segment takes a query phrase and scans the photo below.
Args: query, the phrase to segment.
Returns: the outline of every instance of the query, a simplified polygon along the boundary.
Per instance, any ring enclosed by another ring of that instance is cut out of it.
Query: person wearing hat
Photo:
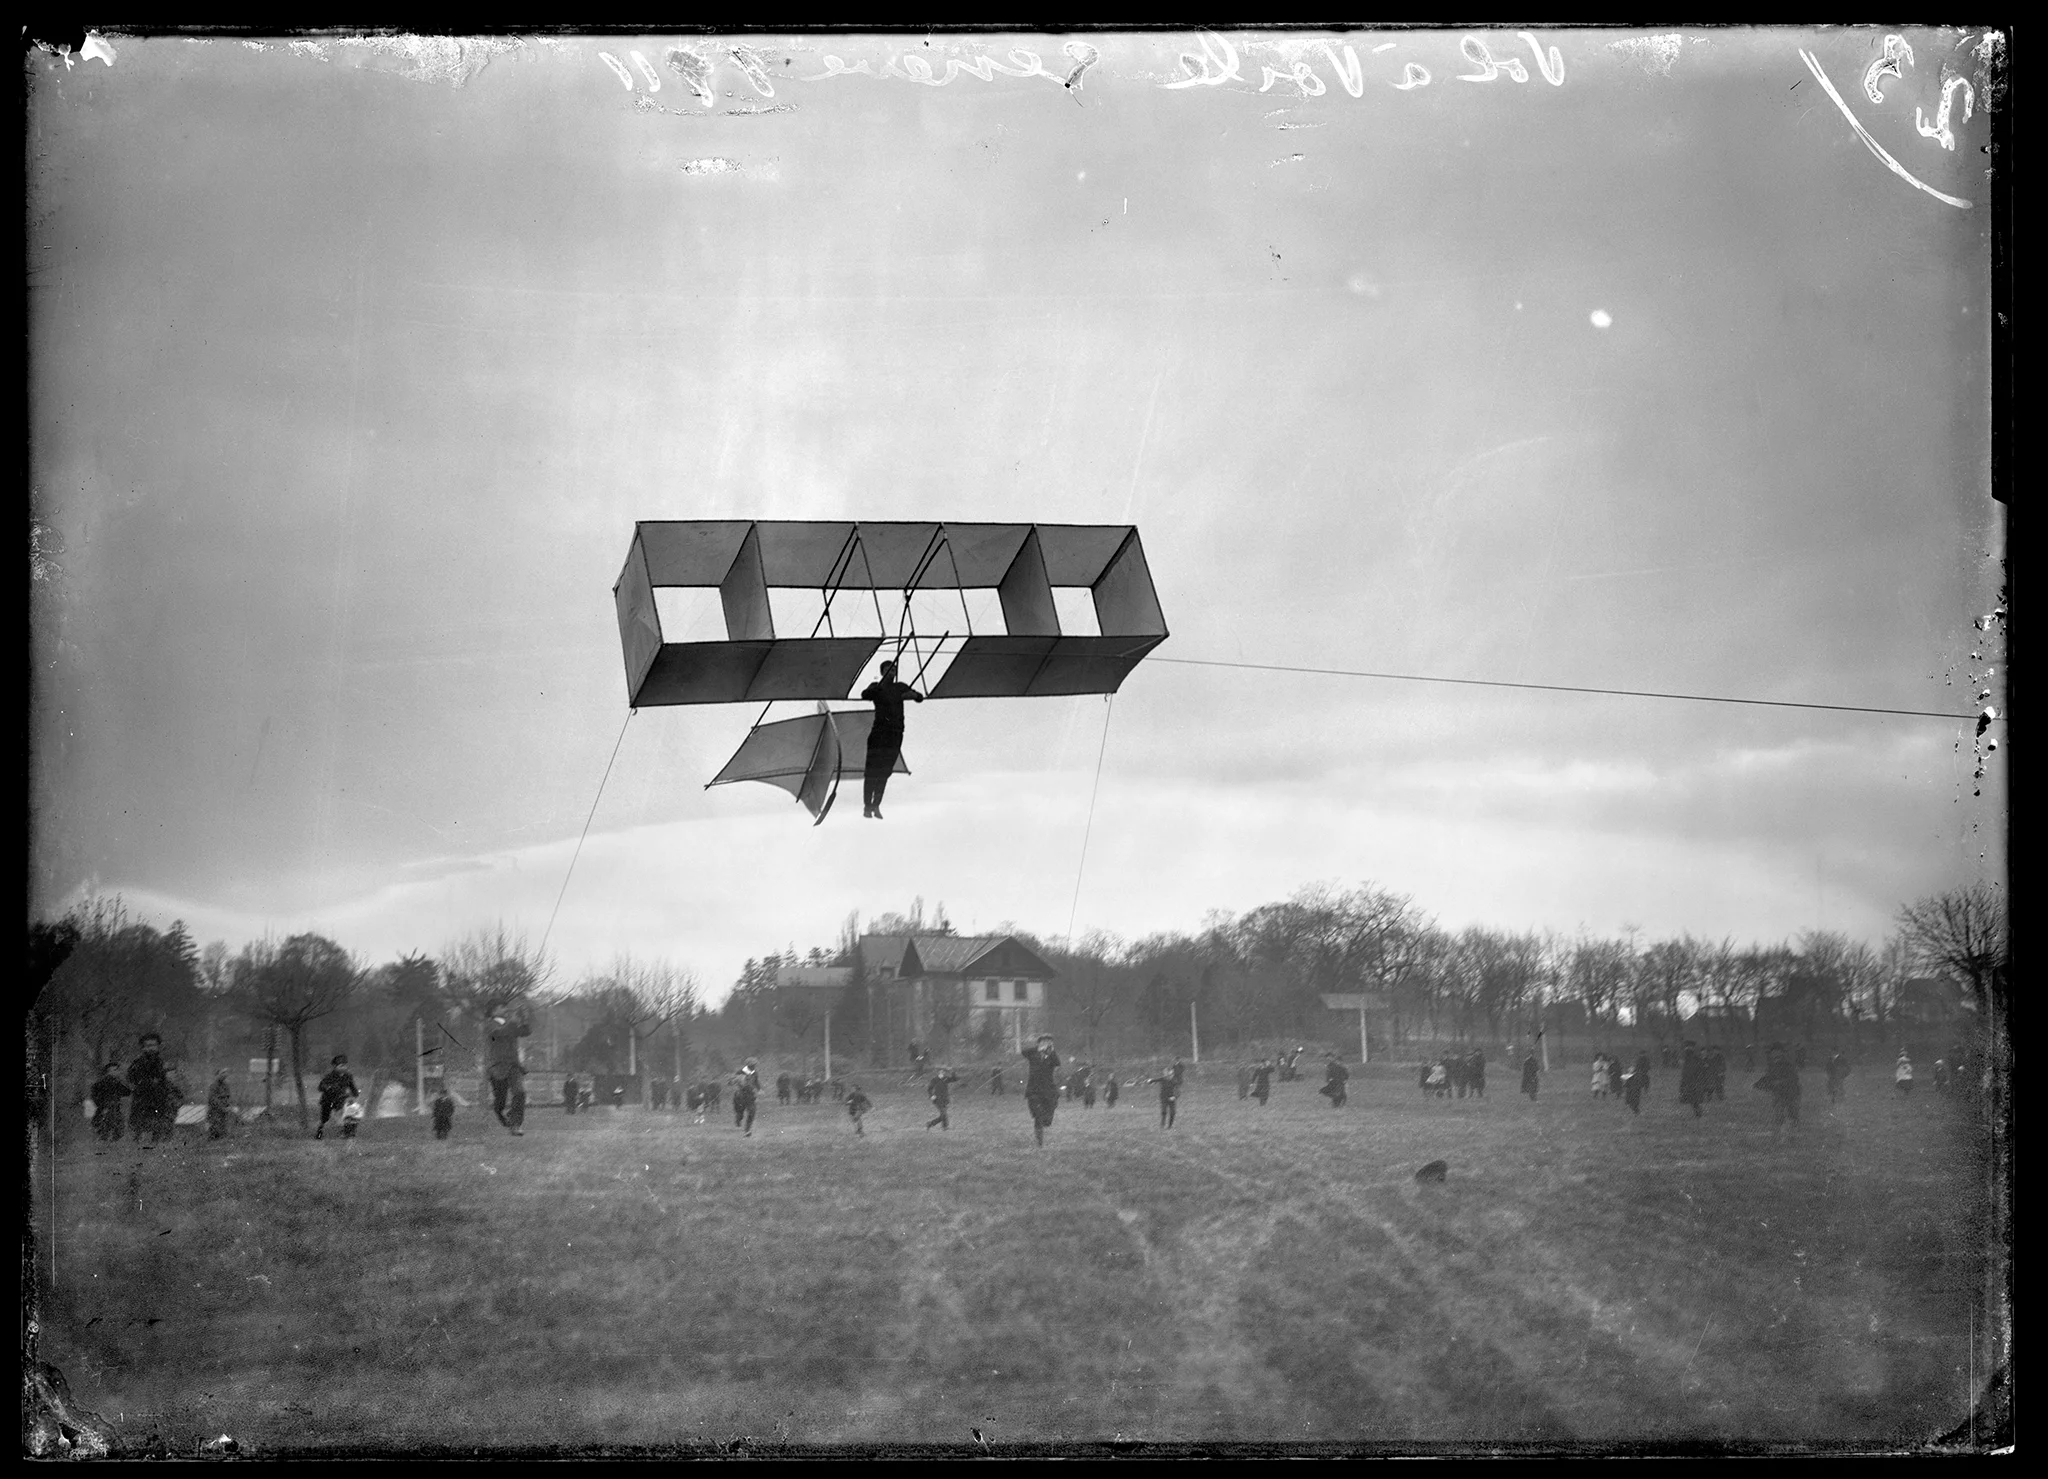
[[[345,1054],[337,1054],[332,1057],[330,1071],[317,1083],[320,1116],[315,1138],[322,1139],[329,1120],[340,1112],[351,1095],[357,1092],[357,1084],[347,1066],[348,1060]]]
[[[760,1079],[756,1060],[749,1058],[742,1067],[731,1076],[732,1104],[736,1127],[743,1129],[745,1135],[750,1137],[755,1117],[757,1099],[760,1088]]]
[[[1040,1034],[1032,1047],[1023,1050],[1022,1055],[1027,1065],[1026,1103],[1032,1118],[1036,1145],[1042,1149],[1044,1142],[1044,1131],[1053,1121],[1060,1090],[1056,1075],[1061,1061],[1054,1048],[1054,1040],[1050,1034]]]
[[[152,1032],[143,1034],[139,1040],[141,1054],[129,1065],[128,1076],[134,1099],[131,1114],[131,1128],[138,1143],[149,1149],[174,1132],[176,1111],[183,1097],[161,1056],[161,1036]]]
[[[487,1062],[486,1075],[491,1087],[494,1116],[514,1135],[521,1135],[526,1099],[523,1085],[525,1070],[520,1057],[519,1041],[532,1033],[529,1023],[496,1016],[487,1035]]]
[[[122,1101],[134,1092],[119,1076],[120,1066],[117,1061],[110,1061],[105,1066],[102,1076],[93,1083],[89,1092],[94,1109],[93,1123],[95,1133],[101,1140],[120,1141],[125,1135],[125,1111]]]
[[[1270,1059],[1262,1058],[1253,1068],[1251,1072],[1252,1079],[1249,1091],[1249,1097],[1255,1100],[1262,1108],[1267,1105],[1270,1097],[1274,1067]]]
[[[209,1091],[207,1103],[207,1116],[208,1138],[214,1140],[224,1138],[227,1133],[230,1117],[233,1112],[233,1096],[227,1068],[221,1067]]]
[[[922,702],[925,697],[912,686],[897,681],[898,665],[893,661],[885,661],[880,668],[880,680],[864,689],[861,698],[874,702],[875,712],[868,738],[864,774],[864,817],[882,819],[879,808],[888,782],[898,760],[904,733],[904,704],[906,700]]]
[[[1894,1074],[1895,1092],[1901,1098],[1909,1096],[1913,1087],[1914,1075],[1914,1066],[1907,1051],[1902,1049],[1896,1061]]]

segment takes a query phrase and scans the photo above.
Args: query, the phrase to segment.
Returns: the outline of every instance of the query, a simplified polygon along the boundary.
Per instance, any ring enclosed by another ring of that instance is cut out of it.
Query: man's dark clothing
[[[176,1111],[181,1097],[169,1078],[169,1071],[159,1054],[144,1052],[129,1065],[127,1076],[134,1100],[131,1112],[131,1126],[138,1141],[145,1133],[159,1137],[170,1134],[174,1126]]]
[[[875,712],[868,740],[864,769],[866,805],[871,809],[879,804],[880,794],[895,766],[904,736],[904,704],[906,700],[922,702],[923,697],[910,685],[893,680],[881,680],[862,690],[861,698],[874,702]]]
[[[1021,1053],[1027,1064],[1027,1080],[1025,1095],[1034,1126],[1041,1130],[1053,1122],[1059,1095],[1059,1084],[1056,1076],[1061,1060],[1055,1051],[1048,1049],[1042,1053],[1035,1047]]]
[[[132,1094],[130,1087],[109,1071],[91,1085],[90,1095],[95,1107],[94,1129],[97,1136],[104,1140],[117,1141],[123,1138],[125,1131],[125,1112],[122,1100]]]
[[[525,1097],[523,1086],[524,1068],[519,1059],[518,1040],[531,1034],[531,1026],[525,1022],[494,1024],[488,1035],[488,1057],[487,1076],[491,1084],[494,1115],[509,1128],[518,1129],[523,1120]]]
[[[1249,1096],[1255,1099],[1263,1106],[1267,1103],[1271,1092],[1272,1068],[1269,1064],[1261,1063],[1252,1073],[1252,1082]]]
[[[1104,1093],[1105,1107],[1114,1107],[1118,1100],[1120,1091],[1118,1080],[1112,1075],[1106,1082]]]
[[[359,1091],[351,1073],[344,1067],[336,1066],[320,1079],[317,1087],[319,1115],[319,1124],[316,1130],[316,1138],[323,1135],[328,1120],[339,1114],[349,1094]]]
[[[1485,1096],[1485,1056],[1482,1050],[1476,1049],[1467,1058],[1467,1077],[1473,1094],[1480,1098]]]
[[[1159,1085],[1160,1118],[1161,1128],[1171,1128],[1177,1116],[1177,1101],[1181,1083],[1180,1065],[1176,1064],[1175,1068],[1153,1080]]]
[[[1770,1094],[1774,1110],[1774,1124],[1782,1124],[1788,1120],[1796,1126],[1799,1119],[1799,1102],[1802,1090],[1796,1067],[1782,1055],[1774,1055],[1763,1074],[1756,1082],[1755,1087]]]
[[[784,1073],[777,1076],[777,1088],[778,1104],[790,1104],[792,1095],[792,1080],[790,1074]]]
[[[574,1077],[565,1079],[563,1087],[563,1105],[566,1114],[571,1115],[576,1113],[580,1095],[578,1082]]]
[[[1342,1108],[1347,1102],[1348,1071],[1341,1062],[1331,1061],[1326,1065],[1325,1082],[1319,1092],[1328,1097],[1333,1108]]]
[[[1521,1090],[1533,1100],[1538,1094],[1540,1069],[1536,1056],[1532,1054],[1526,1058],[1522,1067]]]
[[[434,1100],[432,1106],[432,1119],[433,1133],[437,1139],[446,1139],[452,1129],[455,1107],[454,1099],[444,1089]]]
[[[1709,1072],[1706,1062],[1695,1049],[1689,1047],[1685,1050],[1681,1063],[1678,1096],[1680,1102],[1691,1106],[1696,1118],[1702,1114],[1702,1106],[1709,1093]]]
[[[1628,1107],[1632,1112],[1640,1113],[1640,1106],[1650,1087],[1650,1065],[1647,1053],[1638,1056],[1633,1072],[1625,1079],[1624,1096]]]
[[[927,1129],[935,1127],[950,1130],[948,1111],[950,1100],[950,1086],[959,1081],[958,1076],[950,1071],[946,1071],[932,1077],[928,1086],[928,1097],[936,1112],[935,1116],[927,1125]]]
[[[734,1076],[732,1083],[732,1106],[735,1118],[735,1126],[742,1129],[750,1137],[755,1116],[759,1082],[758,1073],[751,1070],[743,1070]]]

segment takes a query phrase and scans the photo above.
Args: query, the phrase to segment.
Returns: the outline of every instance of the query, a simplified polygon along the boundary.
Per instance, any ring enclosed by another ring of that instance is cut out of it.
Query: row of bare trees
[[[1910,998],[1926,977],[1944,977],[1968,989],[1971,1009],[1988,1010],[2008,950],[2004,896],[1986,886],[1926,898],[1900,910],[1897,932],[1877,947],[1832,931],[1808,931],[1793,941],[1765,945],[1681,934],[1649,941],[1632,925],[1615,935],[1443,927],[1405,895],[1368,883],[1348,890],[1320,884],[1239,915],[1212,914],[1198,932],[1159,934],[1129,943],[1104,932],[1057,944],[1011,930],[1059,970],[1048,997],[1060,1033],[1085,1052],[1150,1051],[1188,1043],[1192,1006],[1206,1043],[1228,1045],[1289,1036],[1329,1037],[1336,1023],[1323,996],[1364,994],[1377,1005],[1373,1021],[1393,1049],[1414,1038],[1494,1041],[1626,1030],[1748,1041],[1763,1032],[1807,1039],[1838,1031],[1882,1033],[1928,1004]],[[723,1017],[764,1046],[807,1030],[817,993],[776,990],[776,968],[800,960],[793,948],[747,964]],[[942,993],[933,1003],[930,1025],[938,1051],[967,1016],[964,996],[953,1011]],[[947,932],[950,926],[923,923],[920,909],[874,920],[870,934]],[[860,931],[855,917],[833,950],[810,950],[808,963],[852,964]],[[995,1055],[999,1043],[959,1043]]]
[[[585,1068],[634,1073],[656,1041],[680,1078],[688,1055],[690,1025],[702,1011],[695,979],[666,962],[620,956],[609,971],[562,990],[544,953],[502,923],[460,936],[435,955],[415,952],[383,964],[364,963],[338,943],[316,932],[250,942],[234,953],[221,941],[197,948],[180,922],[165,930],[129,918],[119,897],[90,900],[57,920],[37,922],[30,928],[32,1083],[52,1103],[76,1102],[104,1063],[127,1063],[144,1031],[162,1035],[168,1059],[183,1066],[185,1093],[196,1098],[216,1069],[243,1058],[262,1062],[265,1103],[277,1078],[292,1086],[301,1121],[307,1117],[305,1081],[334,1052],[347,1053],[358,1078],[412,1080],[422,1051],[454,1068],[481,1070],[488,1019],[502,1014],[558,1013],[587,1028],[569,1053]]]

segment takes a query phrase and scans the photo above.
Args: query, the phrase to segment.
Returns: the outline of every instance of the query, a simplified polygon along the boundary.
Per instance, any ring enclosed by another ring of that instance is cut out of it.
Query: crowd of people
[[[1188,1074],[1184,1060],[1162,1061],[1154,1072],[1124,1080],[1116,1069],[1081,1062],[1065,1067],[1049,1034],[1022,1050],[1025,1106],[1040,1148],[1061,1103],[1114,1108],[1125,1087],[1156,1087],[1161,1131],[1174,1128]],[[110,1061],[88,1091],[93,1131],[104,1142],[131,1136],[146,1149],[171,1138],[186,1093],[163,1058],[161,1037],[149,1032],[131,1064]],[[687,1084],[650,1080],[649,1107],[687,1109],[700,1125],[730,1104],[735,1130],[751,1137],[764,1088],[759,1061],[750,1056],[728,1073]],[[518,1042],[531,1032],[526,1023],[498,1016],[487,1033],[485,1078],[493,1115],[512,1135],[523,1135],[526,1095]],[[1725,1101],[1730,1052],[1721,1045],[1688,1041],[1658,1048],[1659,1062],[1677,1072],[1676,1102],[1701,1119],[1709,1104]],[[1773,1042],[1763,1047],[1763,1070],[1753,1086],[1770,1099],[1775,1133],[1799,1124],[1806,1046]],[[1614,1101],[1639,1115],[1651,1092],[1652,1056],[1640,1049],[1632,1061],[1603,1047],[1591,1059],[1588,1086],[1593,1099]],[[366,1106],[345,1054],[335,1054],[317,1087],[318,1119],[312,1138],[323,1139],[331,1122],[344,1140],[357,1137]],[[1415,1067],[1421,1094],[1432,1099],[1485,1097],[1487,1058],[1475,1047],[1430,1057]],[[828,1091],[844,1104],[855,1134],[860,1136],[875,1102],[859,1084],[783,1072],[775,1080],[777,1104],[817,1104]],[[1304,1046],[1238,1065],[1238,1098],[1266,1108],[1276,1082],[1296,1081]],[[914,1069],[933,1112],[925,1127],[949,1132],[955,1087],[964,1080],[951,1064],[933,1067],[930,1053],[913,1043]],[[204,1099],[206,1134],[221,1139],[237,1117],[232,1085],[227,1069],[219,1069]],[[1936,1095],[1953,1093],[1973,1071],[1960,1044],[1932,1062],[1929,1077]],[[1347,1105],[1350,1071],[1334,1052],[1325,1054],[1320,1094],[1336,1110]],[[1823,1063],[1828,1103],[1840,1103],[1852,1069],[1849,1057],[1837,1048]],[[444,1083],[429,1106],[434,1136],[446,1140],[452,1132],[457,1101]],[[569,1075],[563,1083],[562,1104],[570,1115],[592,1107],[594,1086]],[[1893,1096],[1906,1101],[1916,1082],[1915,1062],[1902,1046],[1892,1069]],[[1521,1063],[1521,1089],[1535,1100],[1544,1070],[1533,1047]],[[999,1064],[988,1071],[988,1093],[995,1098],[1007,1094],[1005,1070]],[[1746,1067],[1756,1068],[1757,1046],[1741,1049]],[[609,1098],[622,1105],[623,1085],[613,1084]]]

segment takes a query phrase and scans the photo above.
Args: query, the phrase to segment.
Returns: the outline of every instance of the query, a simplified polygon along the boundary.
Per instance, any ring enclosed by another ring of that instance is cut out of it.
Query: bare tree
[[[339,945],[317,934],[294,935],[273,949],[267,942],[246,947],[236,963],[233,997],[244,1014],[287,1033],[301,1127],[308,1115],[304,1083],[304,1038],[307,1025],[334,1013],[347,1003],[358,983],[359,972],[352,958]]]
[[[1991,1006],[1994,980],[2008,966],[2010,953],[2009,913],[1999,890],[1979,882],[1966,889],[1929,896],[1901,908],[1898,920],[1913,957],[1925,967],[1946,970],[1968,982],[1980,1011]]]

